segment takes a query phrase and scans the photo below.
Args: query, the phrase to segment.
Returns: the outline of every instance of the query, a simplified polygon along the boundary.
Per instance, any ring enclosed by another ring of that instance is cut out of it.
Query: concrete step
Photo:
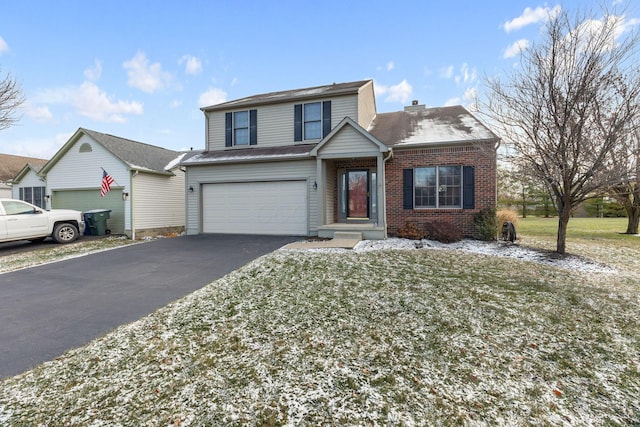
[[[345,239],[361,241],[362,239],[362,233],[356,232],[340,232],[336,231],[333,236],[333,239]]]

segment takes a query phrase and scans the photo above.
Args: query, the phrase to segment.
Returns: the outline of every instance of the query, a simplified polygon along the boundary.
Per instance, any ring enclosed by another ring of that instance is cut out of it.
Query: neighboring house
[[[45,196],[46,192],[46,184],[44,179],[38,174],[43,165],[36,165],[29,163],[24,166],[18,173],[12,181],[12,198],[19,199],[46,209],[46,200]]]
[[[3,154],[0,154],[0,198],[21,198],[12,190],[14,178],[26,167],[27,164],[34,168],[38,168],[45,164],[48,160],[36,158]],[[44,185],[41,181],[34,183],[34,187],[40,187]],[[33,203],[31,195],[27,198],[23,199],[24,200]]]
[[[96,209],[107,209],[111,211],[107,226],[113,234],[125,234],[133,238],[166,233],[184,231],[185,184],[184,173],[178,164],[185,154],[155,146],[86,129],[79,128],[74,134],[38,173],[46,182],[47,208],[65,208],[86,211]],[[110,190],[102,198],[100,192],[104,170],[114,179]]]
[[[203,108],[206,126],[206,148],[202,151],[189,153],[181,162],[186,169],[186,234],[211,233],[255,233],[331,237],[338,231],[360,232],[367,239],[382,239],[397,232],[407,222],[445,221],[454,224],[467,236],[474,236],[473,214],[483,208],[496,207],[496,145],[499,139],[463,107],[426,108],[416,103],[400,112],[377,114],[372,80],[366,80],[251,96]]]

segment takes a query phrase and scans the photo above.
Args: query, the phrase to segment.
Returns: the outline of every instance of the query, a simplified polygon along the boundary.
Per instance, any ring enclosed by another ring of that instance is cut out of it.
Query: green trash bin
[[[84,214],[85,221],[91,235],[101,235],[110,234],[110,230],[107,229],[107,219],[109,219],[111,210],[103,209],[93,209],[95,210],[86,211]]]

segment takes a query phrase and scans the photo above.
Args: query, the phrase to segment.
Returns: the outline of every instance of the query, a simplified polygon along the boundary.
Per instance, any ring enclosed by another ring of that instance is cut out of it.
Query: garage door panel
[[[107,226],[113,234],[124,234],[124,202],[120,191],[111,191],[106,193],[105,197],[100,197],[100,189],[92,189],[90,190],[65,190],[53,191],[52,196],[52,208],[61,209],[73,209],[85,212],[86,211],[96,209],[111,209],[110,218],[107,222]]]
[[[269,182],[208,184],[203,186],[203,231],[207,233],[273,234],[284,235],[306,235],[308,231],[307,186],[306,181],[273,181]]]

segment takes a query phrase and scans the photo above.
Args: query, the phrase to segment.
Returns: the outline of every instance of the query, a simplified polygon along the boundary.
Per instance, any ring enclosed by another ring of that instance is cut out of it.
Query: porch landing
[[[318,237],[325,238],[334,238],[337,233],[359,233],[364,240],[382,240],[386,238],[386,232],[385,227],[380,227],[370,223],[331,223],[333,224],[323,225],[318,227]]]

